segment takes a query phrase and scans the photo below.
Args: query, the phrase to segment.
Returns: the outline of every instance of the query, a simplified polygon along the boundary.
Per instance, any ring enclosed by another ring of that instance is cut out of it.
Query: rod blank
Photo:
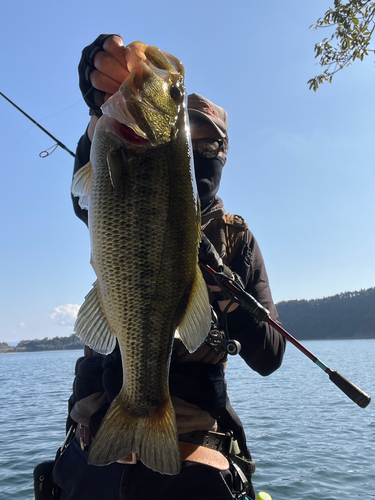
[[[332,370],[324,363],[305,347],[294,337],[270,317],[269,311],[260,304],[253,296],[248,293],[229,277],[223,273],[218,273],[209,266],[200,262],[199,264],[215,278],[219,286],[229,292],[235,301],[239,303],[242,307],[250,312],[260,321],[266,322],[281,334],[285,339],[289,341],[326,373],[327,373],[331,381],[354,402],[362,408],[366,408],[371,403],[371,397],[350,381],[338,372]]]
[[[2,93],[0,91],[0,95],[2,96],[18,110],[23,114],[38,127],[51,138],[55,141],[56,141],[57,145],[68,152],[71,156],[75,157],[75,154],[71,151],[60,141],[49,132],[36,121],[7,97]]]

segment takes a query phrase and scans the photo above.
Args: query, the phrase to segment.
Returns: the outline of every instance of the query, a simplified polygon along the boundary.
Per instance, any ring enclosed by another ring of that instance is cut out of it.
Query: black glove
[[[94,62],[94,58],[97,52],[104,50],[103,47],[105,41],[108,37],[115,36],[114,34],[100,34],[93,43],[83,49],[81,59],[78,66],[79,80],[79,86],[83,96],[83,98],[90,109],[90,115],[94,115],[100,117],[102,114],[100,107],[104,102],[105,93],[93,87],[89,77],[90,73],[95,69]]]
[[[202,230],[201,233],[201,240],[198,257],[200,262],[209,266],[216,272],[223,272],[229,276],[233,275],[232,274],[229,268],[225,266],[221,258],[212,244]],[[208,271],[201,267],[202,273],[207,285],[216,286],[218,285],[214,277]]]

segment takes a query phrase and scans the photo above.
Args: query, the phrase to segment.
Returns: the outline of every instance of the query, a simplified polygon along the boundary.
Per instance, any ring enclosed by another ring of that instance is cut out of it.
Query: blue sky
[[[375,69],[372,55],[337,75],[331,85],[325,83],[317,93],[308,90],[307,81],[320,70],[315,64],[313,46],[327,34],[308,29],[329,8],[330,0],[267,2],[190,1],[178,2],[167,0],[137,2],[119,1],[77,1],[51,2],[37,0],[27,3],[7,2],[2,11],[3,18],[0,90],[73,150],[88,121],[88,113],[78,88],[77,67],[82,49],[101,33],[120,33],[127,44],[137,39],[177,56],[185,65],[187,91],[201,93],[227,109],[229,116],[230,151],[220,191],[227,211],[243,215],[262,248],[275,301],[318,298],[375,286],[374,249],[375,245],[374,146],[374,97]],[[70,198],[72,157],[59,148],[45,160],[38,155],[54,142],[0,96],[1,209],[0,214],[3,239],[1,247],[1,298],[0,342],[70,335],[77,308],[95,280],[89,261],[89,239],[86,227],[73,214]]]

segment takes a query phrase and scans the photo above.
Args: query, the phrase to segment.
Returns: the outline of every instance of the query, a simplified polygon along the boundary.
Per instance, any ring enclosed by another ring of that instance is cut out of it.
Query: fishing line
[[[7,148],[1,151],[1,153],[6,153],[14,147],[24,136],[28,134],[28,132],[34,128],[34,126],[32,125],[26,129],[27,130],[20,135],[22,136],[20,136],[14,140],[14,142],[10,144]]]
[[[45,117],[38,121],[40,121],[41,122],[47,119],[63,112],[75,106],[80,103],[83,99],[83,97],[76,102],[74,104],[70,105],[67,107],[61,110],[51,114]],[[86,96],[82,96],[84,97]]]
[[[51,138],[56,142],[56,146],[53,150],[53,151],[49,152],[49,149],[40,153],[39,155],[42,159],[50,155],[57,147],[58,146],[67,151],[71,156],[75,157],[75,154],[70,150],[60,141],[48,131],[43,127],[23,110],[7,97],[1,92],[0,93],[1,97],[2,96],[11,104],[23,114],[38,127]]]
[[[55,137],[35,120],[0,91],[0,95],[3,97],[11,104],[23,114],[39,128],[57,143],[55,145],[39,153],[39,157],[45,158],[51,155],[57,148],[59,146],[66,151],[75,158],[75,154],[69,149],[60,141]],[[49,118],[67,110],[75,106],[82,101],[91,90],[96,87],[91,85],[90,89],[75,103],[42,119],[39,121],[43,121]],[[30,129],[28,129],[20,138],[15,141],[18,142]],[[112,56],[117,60],[120,61],[120,55],[116,56]]]
[[[75,154],[71,151],[60,141],[51,134],[35,120],[31,117],[24,111],[7,97],[0,91],[0,95],[2,96],[17,109],[23,114],[38,127],[56,142],[55,145],[39,153],[39,158],[45,158],[49,156],[56,150],[58,146],[65,150],[75,158]],[[75,106],[83,100],[84,98],[94,87],[92,86],[85,95],[75,103],[63,109],[45,117],[38,121],[43,121],[49,118],[65,111]],[[33,127],[30,127],[21,137],[17,139],[15,143],[16,143]]]

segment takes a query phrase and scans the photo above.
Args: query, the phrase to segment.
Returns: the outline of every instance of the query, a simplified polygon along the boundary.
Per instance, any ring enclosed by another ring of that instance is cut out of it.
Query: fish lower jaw
[[[151,146],[150,142],[146,137],[145,139],[145,134],[139,135],[134,129],[130,127],[126,124],[108,115],[100,119],[105,118],[105,123],[102,129],[105,133],[110,133],[115,135],[121,142],[125,142],[125,147],[129,146],[130,147],[134,146],[135,147],[140,146],[143,148]]]
[[[139,127],[136,122],[136,121],[129,111],[125,100],[121,92],[118,91],[109,99],[103,104],[101,108],[104,116],[106,116],[111,119],[115,120],[119,123],[127,127],[133,131],[135,135],[148,141],[147,136]]]

